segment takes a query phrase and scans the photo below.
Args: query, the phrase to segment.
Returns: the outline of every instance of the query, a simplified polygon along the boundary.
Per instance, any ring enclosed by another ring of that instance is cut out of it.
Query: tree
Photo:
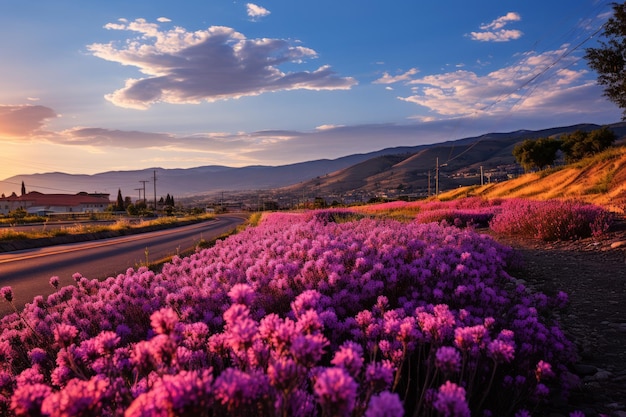
[[[519,164],[523,167],[525,171],[529,171],[534,168],[541,170],[554,163],[556,156],[561,144],[558,140],[551,138],[542,138],[534,140],[530,139],[525,140],[521,143],[516,145],[513,150],[513,155]]]
[[[603,27],[603,33],[600,35],[607,40],[599,40],[599,48],[586,48],[585,58],[588,62],[589,66],[598,73],[598,83],[605,87],[604,94],[607,98],[617,104],[619,108],[623,110],[622,115],[622,120],[626,120],[626,3],[621,4],[613,3],[613,16],[607,20]]]
[[[582,159],[599,153],[612,146],[616,139],[614,132],[605,127],[600,129],[589,132],[578,130],[568,135],[564,135],[560,138],[562,142],[561,147],[565,155],[566,163],[572,163]]]
[[[123,197],[122,196],[121,189],[118,189],[117,199],[116,202],[115,211],[124,211],[125,209],[125,201]]]
[[[26,194],[26,190],[24,181],[22,181],[21,186],[21,194],[22,196]]]

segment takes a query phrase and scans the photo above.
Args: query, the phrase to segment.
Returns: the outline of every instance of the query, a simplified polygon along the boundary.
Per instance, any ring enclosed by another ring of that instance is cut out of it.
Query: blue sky
[[[605,124],[620,121],[621,111],[606,99],[583,58],[584,48],[596,45],[594,35],[612,12],[610,2],[589,0],[548,1],[476,1],[419,2],[414,0],[309,1],[265,0],[252,3],[236,1],[131,1],[26,0],[0,2],[0,150],[3,156],[0,179],[13,175],[56,171],[84,174],[155,167],[182,168],[206,165],[280,165],[322,158],[333,158],[390,147],[441,142],[485,133],[544,128],[581,123]],[[2,191],[13,191],[14,186],[0,183]]]

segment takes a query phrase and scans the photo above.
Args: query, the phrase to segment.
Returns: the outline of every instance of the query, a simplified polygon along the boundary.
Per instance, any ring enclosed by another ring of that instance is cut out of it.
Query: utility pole
[[[156,184],[156,170],[153,171],[153,176],[154,194],[154,208],[156,214],[157,207],[157,203]]]
[[[142,188],[136,188],[135,190],[137,191],[138,189],[139,193],[138,200],[136,201],[140,201],[141,199],[141,192]]]
[[[436,161],[436,166],[435,185],[435,195],[438,196],[439,192],[439,159],[437,156]]]
[[[483,166],[480,166],[480,170],[481,182],[481,186],[485,185],[484,184],[483,170]]]
[[[146,197],[146,183],[150,181],[145,180],[141,180],[138,182],[142,183],[143,195],[143,202],[147,204]]]

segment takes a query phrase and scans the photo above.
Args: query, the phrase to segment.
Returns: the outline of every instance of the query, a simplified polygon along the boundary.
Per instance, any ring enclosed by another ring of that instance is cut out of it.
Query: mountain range
[[[332,160],[324,159],[279,166],[259,166],[233,167],[215,165],[184,169],[153,168],[129,171],[112,171],[89,175],[79,175],[56,172],[13,176],[0,182],[1,192],[7,195],[20,191],[22,180],[27,190],[45,193],[69,193],[88,192],[109,193],[114,200],[119,188],[124,196],[152,199],[155,194],[160,197],[169,194],[177,197],[206,196],[230,193],[257,192],[261,190],[298,195],[364,195],[396,193],[420,194],[472,184],[503,179],[519,170],[512,153],[514,146],[522,140],[556,136],[580,130],[590,131],[601,127],[592,123],[533,131],[526,130],[504,133],[493,133],[435,144],[388,148],[374,152],[351,155]],[[608,125],[620,139],[626,135],[626,123]]]

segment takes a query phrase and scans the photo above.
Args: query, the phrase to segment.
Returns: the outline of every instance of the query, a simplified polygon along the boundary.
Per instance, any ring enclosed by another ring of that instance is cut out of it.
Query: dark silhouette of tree
[[[553,165],[556,158],[556,156],[561,144],[558,140],[551,138],[542,138],[534,140],[528,139],[516,145],[513,150],[513,155],[519,164],[523,167],[525,171],[529,171],[535,168],[541,170],[548,166]]]
[[[115,211],[124,211],[125,209],[125,202],[123,197],[122,196],[121,189],[118,189],[117,200],[116,199]]]
[[[617,104],[622,111],[622,120],[626,120],[626,3],[613,3],[613,15],[603,26],[603,32],[600,36],[605,39],[599,41],[599,47],[595,48],[587,48],[585,56],[589,66],[598,73],[598,83],[605,87],[604,94],[607,98]]]
[[[599,153],[612,146],[616,139],[615,133],[606,127],[589,132],[579,130],[567,135],[561,136],[561,149],[565,155],[565,159],[567,163],[572,163],[582,159]]]
[[[22,181],[21,186],[21,194],[22,196],[26,194],[26,190],[24,181]]]

